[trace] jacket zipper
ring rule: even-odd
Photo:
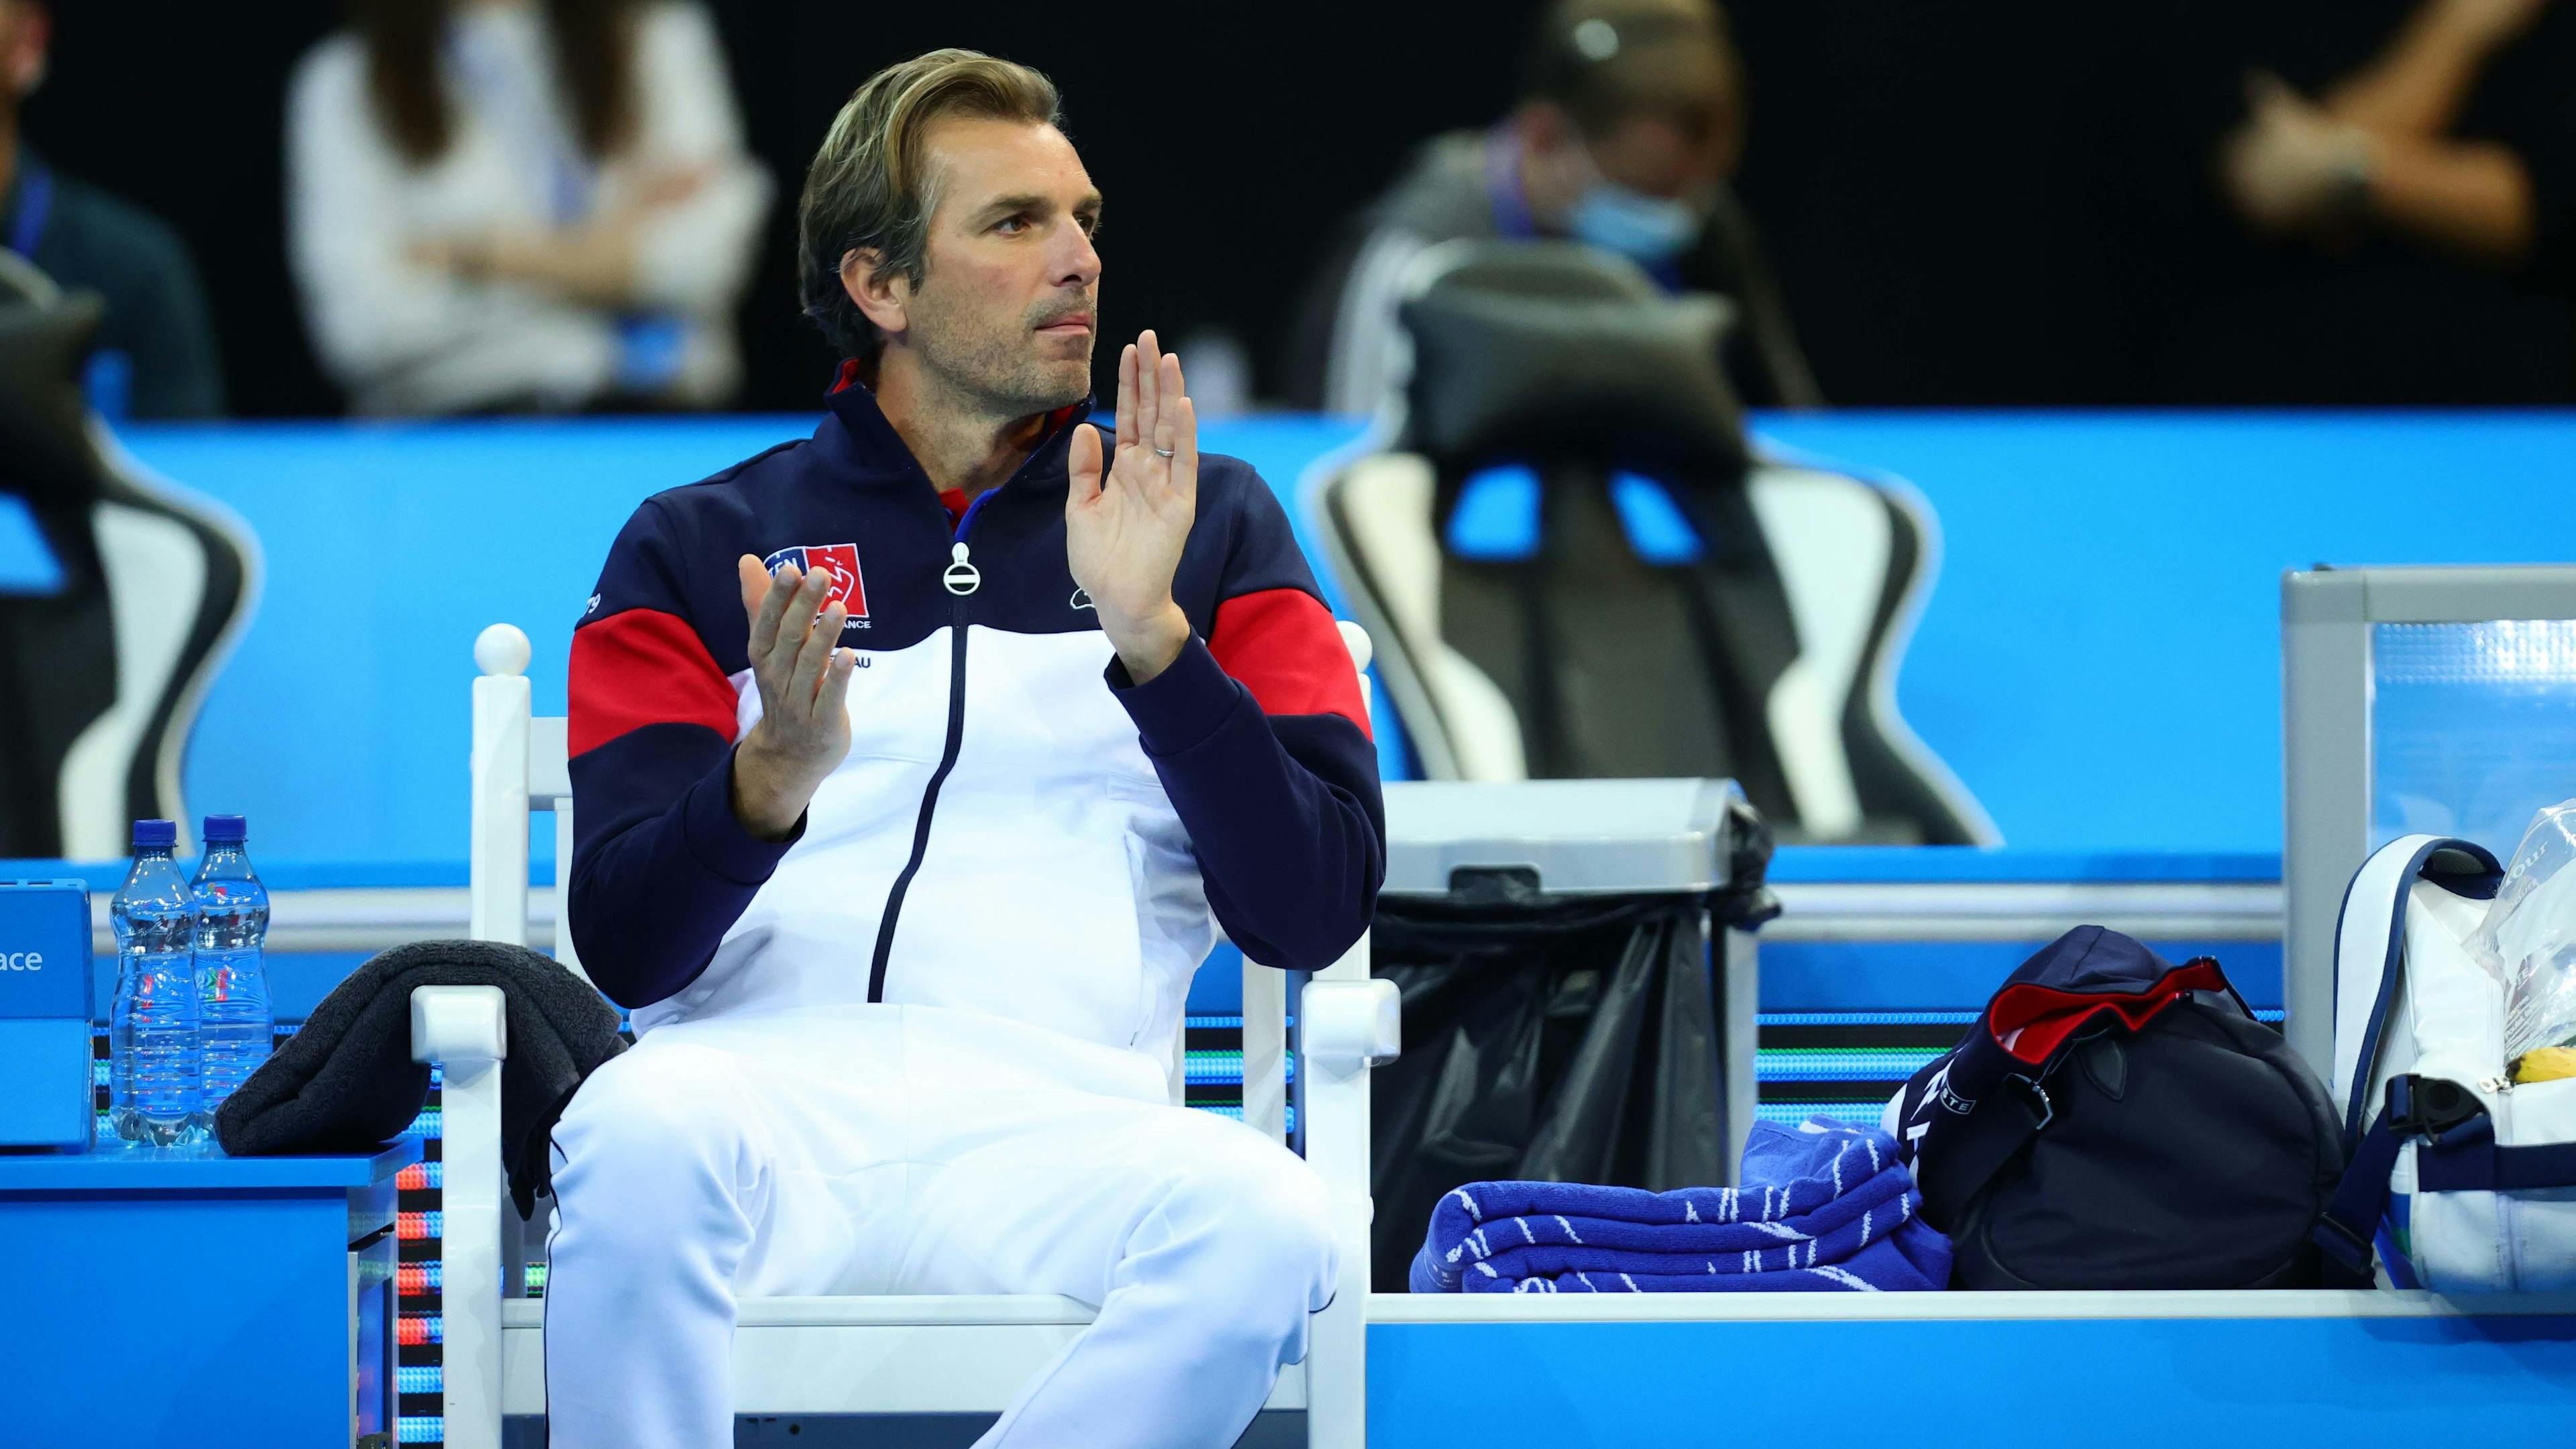
[[[918,812],[910,857],[889,890],[872,956],[867,1001],[882,1003],[891,949],[904,898],[924,859],[937,798],[959,755],[962,740],[968,628],[964,603],[980,586],[980,575],[971,562],[966,535],[979,510],[1001,490],[995,487],[974,499],[956,524],[950,564],[943,575],[943,584],[951,594],[951,679],[943,754],[927,785]]]

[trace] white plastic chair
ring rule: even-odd
[[[741,1301],[734,1349],[737,1414],[998,1413],[1092,1318],[1089,1308],[1060,1296],[750,1298]],[[444,1416],[449,1449],[499,1449],[503,1416],[544,1413],[543,1306],[504,1281],[505,1183],[500,1154],[500,1070],[506,1047],[502,993],[495,987],[422,987],[412,995],[413,1058],[443,1068]],[[1284,1371],[1266,1407],[1306,1411],[1311,1449],[1358,1449],[1365,1444],[1365,1372],[1371,1206],[1368,1067],[1393,1059],[1400,1043],[1395,988],[1370,979],[1366,936],[1338,961],[1312,977],[1303,991],[1299,1065],[1307,1159],[1329,1186],[1341,1256],[1339,1294],[1312,1322],[1307,1360]],[[499,623],[477,638],[472,761],[471,936],[527,945],[530,901],[527,813],[553,811],[556,825],[556,957],[581,970],[562,916],[574,834],[564,718],[532,718],[526,635]],[[1243,969],[1245,1122],[1278,1138],[1285,1129],[1286,974],[1246,961]],[[1364,672],[1371,645],[1357,625],[1341,624],[1346,644]],[[1177,1036],[1171,1078],[1176,1103],[1184,1080]]]

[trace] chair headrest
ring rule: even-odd
[[[1505,456],[1587,456],[1603,461],[1734,472],[1748,463],[1740,408],[1722,371],[1721,348],[1737,314],[1726,299],[1706,294],[1665,295],[1632,263],[1574,243],[1517,241],[1448,242],[1425,253],[1414,291],[1399,307],[1415,351],[1403,445],[1454,468]]]
[[[59,293],[40,272],[0,267],[0,491],[39,501],[86,497],[93,492],[98,462],[88,429],[88,414],[79,379],[103,318],[103,304],[94,292]]]

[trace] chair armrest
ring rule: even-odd
[[[1383,1065],[1397,1059],[1401,1049],[1400,994],[1394,982],[1383,980],[1349,981],[1311,981],[1305,986],[1302,997],[1304,1053],[1319,1065],[1339,1070]]]
[[[459,1064],[470,1062],[496,1062],[506,1058],[506,1018],[504,993],[498,986],[449,986],[418,987],[411,995],[412,1060],[422,1063]]]
[[[506,1055],[505,995],[498,986],[421,986],[411,994],[412,1060],[440,1065],[445,1077],[441,1095],[444,1231],[441,1247],[444,1260],[442,1410],[449,1449],[500,1449],[502,1422],[501,1252],[504,1176],[501,1159],[501,1064]]]

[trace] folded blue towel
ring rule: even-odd
[[[1468,1184],[1442,1198],[1408,1277],[1414,1292],[1937,1290],[1948,1284],[1951,1246],[1919,1218],[1920,1198],[1889,1137],[1880,1131],[1813,1118],[1797,1127],[1757,1122],[1747,1145],[1741,1188],[1690,1188],[1657,1194],[1634,1188],[1519,1181]]]

